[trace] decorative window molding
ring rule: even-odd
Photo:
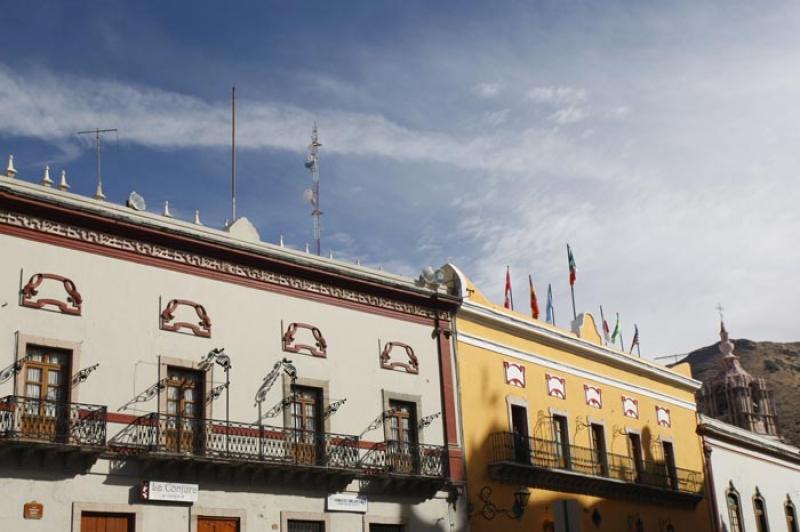
[[[40,309],[47,305],[51,305],[57,307],[61,313],[80,316],[82,309],[82,296],[78,291],[74,282],[70,279],[60,275],[49,273],[36,273],[31,277],[26,285],[22,288],[21,295],[21,305],[26,307]],[[38,289],[46,279],[61,282],[67,295],[64,301],[52,298],[46,298],[34,299],[38,294]]]
[[[626,417],[639,418],[639,409],[638,400],[624,395],[621,397],[622,403],[623,412]]]
[[[730,532],[743,532],[743,521],[741,507],[741,500],[738,492],[731,481],[729,481],[729,486],[726,492],[726,500],[728,511]]]
[[[586,384],[584,384],[585,401],[587,405],[595,408],[602,409],[602,389],[598,387]]]
[[[160,325],[162,330],[175,332],[179,332],[184,329],[188,329],[196,336],[206,338],[211,338],[211,321],[205,308],[200,304],[190,300],[180,299],[171,299],[160,315]],[[196,313],[199,320],[197,324],[188,322],[175,322],[175,311],[180,306],[187,306],[193,308]]]
[[[412,347],[407,344],[400,342],[388,342],[385,346],[381,354],[381,367],[385,369],[394,370],[399,368],[404,370],[408,373],[415,374],[419,374],[419,363]],[[392,361],[391,355],[395,348],[404,350],[409,362]]]
[[[562,399],[566,399],[566,387],[565,378],[549,374],[546,374],[545,376],[547,387],[547,391],[549,396],[553,396]]]
[[[671,427],[671,414],[669,409],[658,405],[656,405],[655,408],[656,414],[657,424],[664,427],[669,428]]]
[[[526,384],[525,369],[523,365],[505,361],[503,363],[505,379],[505,383],[516,387],[525,388]]]
[[[305,323],[291,322],[282,336],[282,345],[283,351],[293,353],[300,353],[304,352],[312,356],[326,358],[327,356],[327,343],[319,328],[313,325]],[[295,342],[298,330],[306,330],[310,331],[314,341],[313,345],[310,343],[303,344]]]

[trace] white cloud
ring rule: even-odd
[[[499,82],[485,82],[483,83],[479,83],[473,86],[471,90],[476,95],[483,98],[492,98],[496,96],[500,93],[504,86]]]
[[[588,99],[588,91],[584,89],[567,86],[541,86],[530,89],[526,94],[526,100],[539,104],[554,105],[552,106],[575,105],[585,103]]]
[[[560,125],[574,124],[584,119],[588,116],[588,112],[584,108],[572,106],[560,109],[559,109],[550,115],[550,119]]]

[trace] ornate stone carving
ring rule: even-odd
[[[36,273],[30,279],[27,284],[23,287],[22,292],[21,305],[27,307],[40,309],[47,305],[51,305],[57,307],[62,313],[72,315],[81,315],[82,305],[82,298],[73,281],[65,277],[56,274],[46,273]],[[45,280],[53,280],[61,282],[67,295],[64,301],[52,298],[46,298],[34,299],[38,294],[38,289]]]
[[[188,329],[196,336],[206,338],[211,338],[211,321],[206,310],[202,305],[190,300],[178,299],[172,299],[161,313],[160,317],[161,329],[167,331],[178,332],[184,329]],[[189,322],[175,322],[175,312],[178,307],[183,306],[192,307],[196,313],[199,320],[197,324]]]
[[[238,277],[330,297],[345,301],[362,304],[415,316],[433,319],[448,319],[448,312],[438,311],[426,307],[389,298],[367,294],[358,291],[238,264],[167,247],[113,235],[72,225],[21,214],[0,210],[0,224],[23,228],[69,239],[165,260],[179,264],[184,264]]]
[[[304,323],[289,323],[289,325],[282,336],[282,344],[284,352],[299,353],[305,352],[310,355],[323,358],[327,356],[327,343],[319,328],[313,325]],[[314,341],[314,345],[297,343],[296,340],[297,333],[299,329],[304,329],[310,331]]]
[[[407,344],[400,342],[388,342],[385,346],[381,354],[381,367],[388,370],[403,369],[410,374],[418,374],[419,370],[419,365],[418,360],[414,352],[412,347]],[[391,354],[395,348],[402,349],[406,354],[408,362],[392,361]]]

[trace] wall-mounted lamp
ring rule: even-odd
[[[484,503],[480,511],[481,516],[488,520],[492,520],[498,514],[503,514],[512,519],[521,519],[530,499],[531,493],[527,487],[522,486],[514,492],[514,501],[511,510],[498,508],[490,499],[492,490],[489,486],[485,486],[480,490],[479,498]]]

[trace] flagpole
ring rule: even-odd
[[[509,285],[509,294],[510,298],[511,308],[512,312],[514,309],[513,290],[513,286],[510,282]],[[510,268],[507,264],[507,276],[508,274],[510,279]]]
[[[571,301],[572,299],[573,317],[575,321],[577,319],[575,299],[574,288],[574,284],[570,278]],[[568,258],[568,264],[570,268],[570,272],[572,269],[571,258],[571,254],[569,244],[567,244]]]
[[[607,345],[607,334],[605,331],[605,321],[603,309],[602,305],[600,305],[601,323],[601,327],[603,330],[603,340],[605,345]]]

